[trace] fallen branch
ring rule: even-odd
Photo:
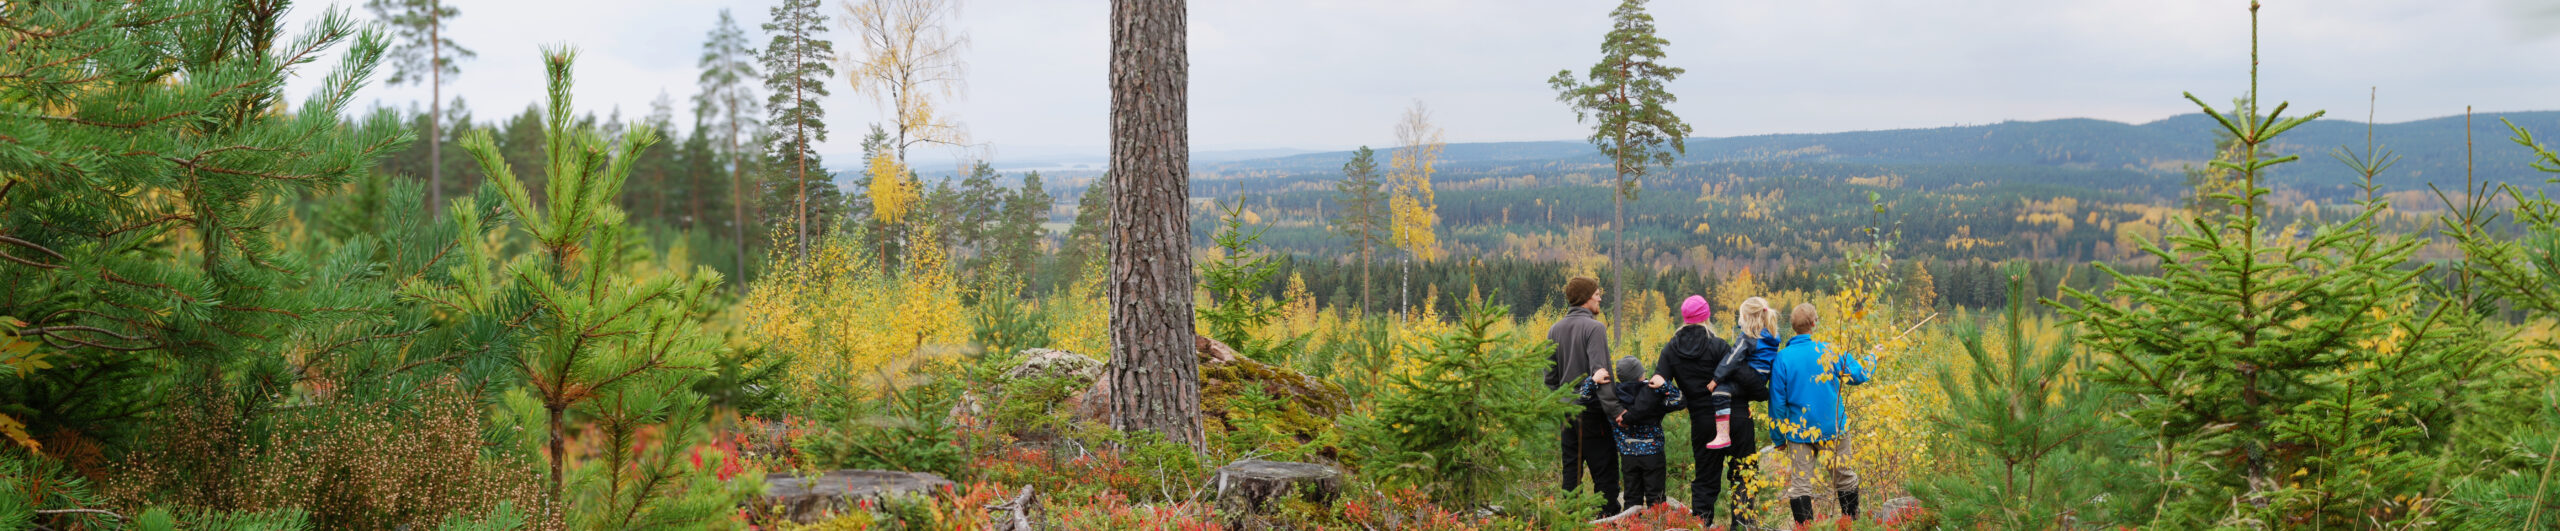
[[[1639,505],[1629,507],[1614,515],[1588,522],[1591,525],[1598,526],[1628,518],[1641,513],[1650,506]],[[1686,506],[1675,500],[1666,500],[1665,504],[1685,512]]]
[[[120,514],[109,511],[98,509],[73,508],[71,509],[56,509],[38,510],[32,511],[36,514],[43,515],[70,514],[95,514],[107,516],[119,521],[123,521],[127,519]]]
[[[1019,494],[1009,502],[988,507],[990,509],[1004,511],[1009,521],[1003,526],[999,528],[1008,531],[1035,531],[1039,529],[1038,520],[1034,519],[1033,514],[1039,511],[1035,489],[1030,485],[1025,485]]]

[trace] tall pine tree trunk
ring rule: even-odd
[[[1115,176],[1111,218],[1110,324],[1114,352],[1109,366],[1111,426],[1122,431],[1151,430],[1197,450],[1206,446],[1200,422],[1200,391],[1193,319],[1188,190],[1186,8],[1183,0],[1113,0],[1111,15],[1111,174]]]
[[[439,61],[441,57],[440,20],[434,16],[440,8],[440,3],[431,2],[429,8],[429,21],[431,52],[429,62],[431,93],[429,130],[430,160],[431,169],[428,190],[428,208],[431,220],[440,219],[443,208],[441,177],[441,160],[440,151],[441,141],[440,126],[441,80],[442,66]]]
[[[1625,255],[1624,238],[1624,224],[1625,176],[1624,163],[1619,163],[1619,180],[1617,189],[1613,191],[1613,243],[1609,261],[1613,278],[1610,285],[1619,292],[1609,294],[1609,299],[1616,301],[1618,311],[1614,311],[1611,315],[1602,316],[1609,325],[1607,329],[1610,333],[1607,339],[1614,342],[1623,333],[1624,321],[1623,315],[1626,302],[1633,292],[1626,287],[1623,265]]]
[[[1368,312],[1372,310],[1371,299],[1372,287],[1371,274],[1372,254],[1371,250],[1372,244],[1367,238],[1375,232],[1370,232],[1363,235],[1360,252],[1361,274],[1360,316],[1366,317]]]
[[[746,221],[746,203],[743,196],[744,192],[743,177],[745,159],[740,154],[738,119],[733,112],[728,121],[730,126],[729,144],[732,168],[732,189],[734,228],[736,238],[735,273],[734,277],[737,285],[743,292],[746,287],[748,246],[748,240],[745,233]]]
[[[794,120],[794,137],[795,181],[798,187],[795,218],[798,261],[804,268],[807,264],[807,249],[808,231],[806,167],[805,155],[809,147],[807,143],[805,120]],[[793,87],[793,99],[795,107],[803,104],[801,90],[804,80],[795,80]],[[796,64],[799,60],[795,53],[794,75],[799,75],[801,68]]]

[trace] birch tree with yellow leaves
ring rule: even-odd
[[[1400,272],[1399,304],[1403,311],[1410,311],[1409,287],[1411,262],[1415,259],[1429,261],[1438,258],[1436,230],[1438,218],[1431,178],[1445,143],[1442,130],[1432,123],[1430,112],[1422,102],[1416,101],[1404,114],[1397,127],[1398,146],[1390,161],[1390,178],[1395,188],[1390,200],[1391,220],[1391,243],[1409,254]]]
[[[960,4],[955,0],[867,0],[845,3],[841,26],[858,37],[861,48],[848,64],[848,75],[855,90],[886,107],[892,119],[892,143],[898,163],[906,164],[906,150],[913,145],[929,143],[958,146],[966,143],[965,131],[949,117],[936,112],[937,100],[959,97],[965,88],[966,63],[960,58],[969,41],[966,33],[951,30],[951,23],[957,16]]]

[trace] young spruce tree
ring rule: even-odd
[[[2279,103],[2263,116],[2223,114],[2189,93],[2192,100],[2237,142],[2237,159],[2211,163],[2236,175],[2239,193],[2214,197],[2234,207],[2196,217],[2166,238],[2165,247],[2144,240],[2141,250],[2161,261],[2158,276],[2126,274],[2103,263],[2095,265],[2117,282],[2102,295],[2063,287],[2069,305],[2058,305],[2070,321],[2086,330],[2081,342],[2104,357],[2096,376],[2137,399],[2117,417],[2154,439],[2153,474],[2162,486],[2154,525],[2185,528],[2216,526],[2296,527],[2322,525],[2349,527],[2404,518],[2419,477],[2428,470],[2418,455],[2416,423],[2401,401],[2421,390],[2392,387],[2409,376],[2385,372],[2378,345],[2401,337],[2400,352],[2424,351],[2426,335],[2406,336],[2411,327],[2402,310],[2425,268],[2401,268],[2419,242],[2380,236],[2371,221],[2386,205],[2367,201],[2352,220],[2318,227],[2304,240],[2265,224],[2263,174],[2271,167],[2298,159],[2266,153],[2279,135],[2323,114],[2284,118],[2288,105]],[[2256,90],[2255,34],[2257,5],[2252,2],[2251,102],[2263,102]]]

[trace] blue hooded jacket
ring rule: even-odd
[[[1768,406],[1772,422],[1771,437],[1779,441],[1805,443],[1829,441],[1844,433],[1845,421],[1841,393],[1841,385],[1860,385],[1870,380],[1868,372],[1853,355],[1835,352],[1831,345],[1813,340],[1810,335],[1798,335],[1788,339],[1773,364],[1770,382],[1771,398]]]

